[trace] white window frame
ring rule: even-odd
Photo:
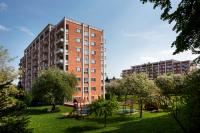
[[[91,33],[91,37],[93,38],[97,36],[96,35],[95,33]]]
[[[96,69],[92,68],[91,71],[91,73],[96,73]]]
[[[76,48],[76,52],[81,52],[81,48]]]
[[[81,68],[80,67],[76,67],[76,72],[81,72]]]
[[[80,43],[81,41],[81,39],[79,38],[75,38],[75,42]]]
[[[96,51],[92,50],[91,53],[92,55],[96,55]]]
[[[91,46],[95,46],[96,44],[96,42],[91,42]]]
[[[93,58],[91,61],[92,64],[96,64],[96,62]]]
[[[80,57],[76,57],[76,61],[79,62],[81,62],[81,58]]]
[[[76,32],[79,33],[81,33],[81,29],[80,28],[76,28]]]

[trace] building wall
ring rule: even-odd
[[[192,64],[192,61],[188,60],[184,61],[168,60],[164,61],[163,61],[151,63],[145,64],[134,66],[131,67],[131,69],[124,70],[122,71],[122,75],[126,74],[130,74],[135,72],[138,73],[142,73],[142,72],[147,74],[148,75],[150,79],[154,79],[159,75],[170,73],[177,74],[181,74],[186,73],[194,69],[196,69],[196,65]]]
[[[80,23],[76,21],[65,18],[56,25],[47,25],[41,32],[25,50],[24,53],[24,57],[21,58],[20,63],[20,68],[23,72],[22,73],[21,80],[22,84],[26,90],[31,90],[32,81],[37,77],[40,70],[46,69],[52,66],[56,66],[65,71],[72,73],[74,73],[79,80],[77,87],[79,91],[74,94],[74,98],[82,98],[87,101],[91,101],[105,94],[105,88],[104,78],[104,51],[103,34],[103,30],[95,28],[86,24]],[[80,39],[80,42],[77,42],[77,39]],[[77,48],[81,49],[77,52]],[[80,61],[76,59],[80,57]]]

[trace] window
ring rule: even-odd
[[[81,29],[79,28],[77,28],[76,31],[77,33],[81,33]]]
[[[91,69],[91,73],[96,73],[96,69]]]
[[[81,61],[81,58],[80,57],[76,57],[76,61],[79,62]]]
[[[91,87],[91,90],[96,91],[96,87]]]
[[[89,78],[84,78],[84,82],[87,83],[89,82]]]
[[[95,37],[97,35],[95,33],[91,33],[91,37]]]
[[[81,72],[81,68],[80,67],[76,67],[76,71],[79,72]]]
[[[85,58],[85,64],[89,64],[89,62],[88,58]]]
[[[91,62],[92,64],[96,64],[96,61],[92,59]]]
[[[88,92],[88,87],[84,87],[84,91],[87,92]]]
[[[85,68],[84,71],[84,73],[88,73],[88,68]]]
[[[81,78],[79,77],[77,77],[77,81],[81,81]]]
[[[89,50],[87,48],[85,51],[84,49],[84,54],[87,55],[89,55]]]
[[[76,87],[77,91],[81,91],[81,87]]]
[[[97,54],[95,53],[97,52],[92,50],[91,53],[93,55]]]
[[[96,80],[96,78],[91,78],[91,81],[95,82]]]
[[[85,37],[86,36],[89,36],[89,33],[88,32],[84,32]]]
[[[77,53],[78,52],[81,52],[81,48],[76,48]]]
[[[89,42],[88,41],[84,41],[84,45],[88,46],[89,44]]]
[[[75,42],[80,43],[81,41],[81,39],[80,38],[76,38],[75,41]]]
[[[96,42],[91,42],[91,46],[95,46],[96,44]]]

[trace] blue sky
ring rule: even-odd
[[[17,59],[12,64],[18,69],[19,60],[23,55],[23,51],[40,31],[49,23],[56,24],[65,16],[90,25],[104,29],[106,42],[106,61],[107,65],[106,70],[109,77],[116,76],[114,77],[119,77],[122,70],[130,68],[130,66],[143,63],[168,59],[175,59],[179,60],[194,59],[195,55],[191,55],[190,51],[174,56],[172,54],[174,48],[171,48],[171,44],[176,37],[176,33],[171,30],[173,26],[159,19],[161,12],[159,9],[153,10],[152,5],[148,3],[144,5],[138,0],[0,0],[0,44],[7,48],[12,56],[17,56]]]

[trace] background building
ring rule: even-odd
[[[22,70],[22,74],[20,77],[22,86],[27,90],[30,90],[33,80],[37,77],[40,70],[46,69],[52,66],[56,66],[61,69],[68,72],[73,73],[76,75],[79,82],[77,87],[79,91],[74,95],[74,98],[85,99],[86,101],[90,101],[96,99],[100,96],[105,96],[105,83],[104,77],[105,73],[104,68],[105,64],[104,57],[104,47],[103,30],[69,19],[65,18],[56,25],[48,24],[24,51],[24,55],[20,61],[20,69]]]
[[[149,77],[150,79],[154,79],[159,75],[171,73],[176,74],[181,74],[186,73],[194,69],[196,69],[196,65],[191,62],[193,61],[188,60],[184,61],[170,60],[165,60],[167,61],[163,61],[150,63],[140,65],[132,66],[131,69],[124,70],[122,71],[122,75],[124,74],[137,73],[142,73],[140,72],[146,73]]]

